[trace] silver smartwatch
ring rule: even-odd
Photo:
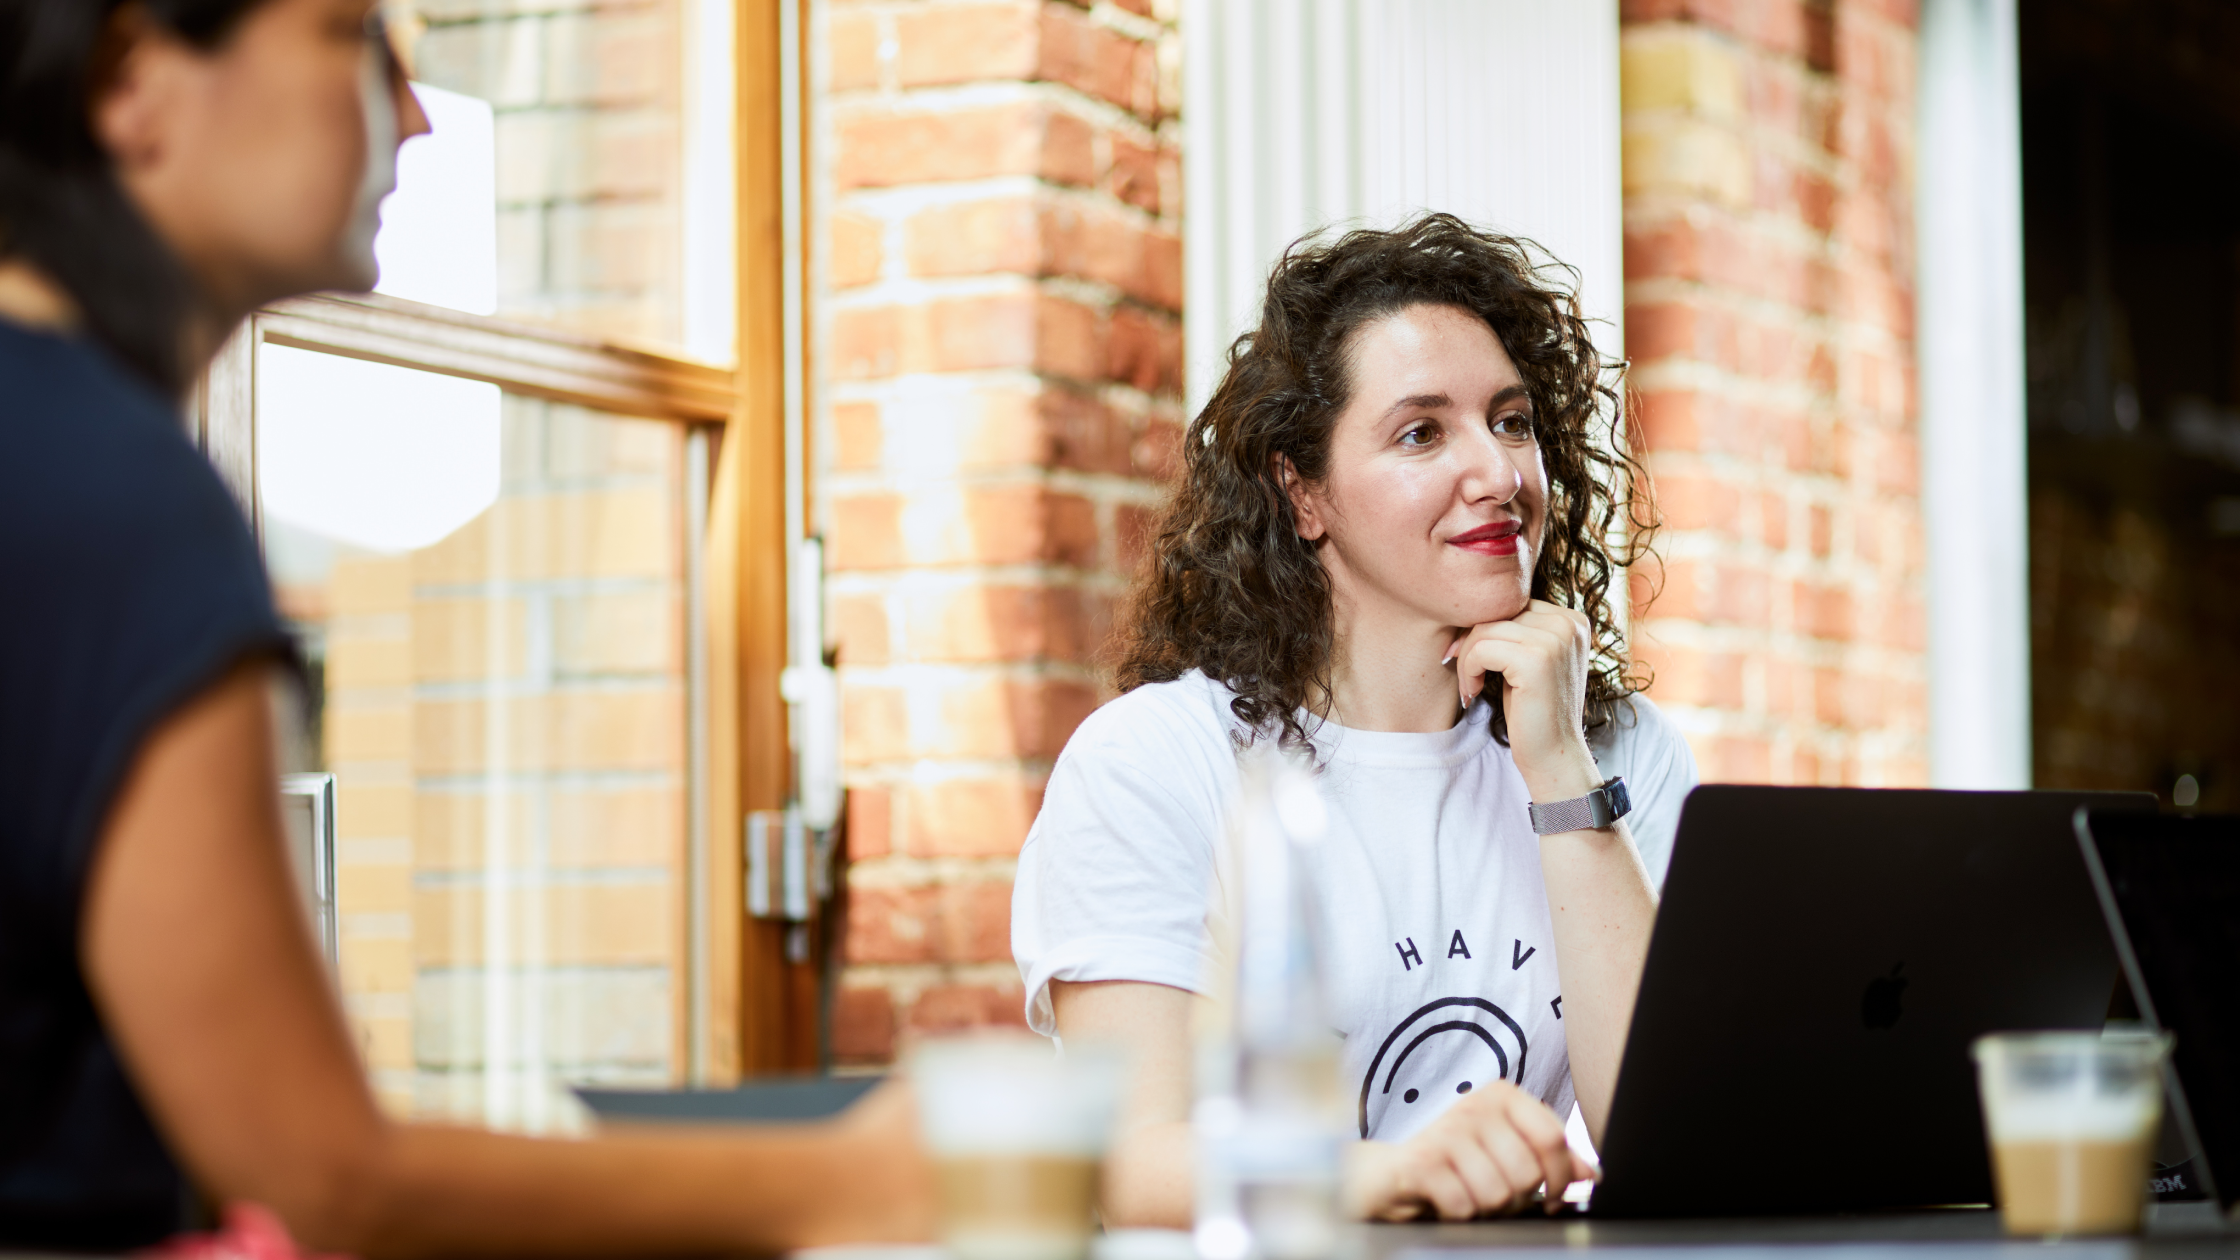
[[[1528,809],[1534,832],[1540,836],[1579,830],[1604,828],[1630,813],[1630,798],[1621,777],[1614,777],[1586,795],[1545,805],[1531,804]]]

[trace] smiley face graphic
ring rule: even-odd
[[[1432,1001],[1410,1014],[1383,1040],[1363,1079],[1359,1107],[1360,1136],[1400,1141],[1428,1123],[1456,1098],[1492,1080],[1521,1080],[1529,1047],[1520,1025],[1493,1002],[1474,997],[1450,997]]]

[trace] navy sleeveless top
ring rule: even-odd
[[[140,745],[165,717],[247,656],[289,652],[254,540],[236,503],[185,433],[178,410],[98,346],[0,321],[0,1246],[121,1249],[150,1243],[178,1229],[190,1194],[102,1026],[78,963],[81,911],[89,863],[113,798]]]

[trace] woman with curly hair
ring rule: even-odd
[[[1688,748],[1628,671],[1610,585],[1646,544],[1645,477],[1610,428],[1625,413],[1613,370],[1596,355],[1572,293],[1519,242],[1433,214],[1401,228],[1296,244],[1272,271],[1258,327],[1232,345],[1224,378],[1183,439],[1184,468],[1137,589],[1118,670],[1122,695],[1083,722],[1058,760],[1016,876],[1013,941],[1034,1028],[1055,1037],[1121,1041],[1134,1049],[1139,1076],[1106,1174],[1108,1224],[1186,1225],[1192,1212],[1189,1021],[1212,954],[1207,919],[1240,749],[1265,740],[1312,755],[1329,809],[1329,831],[1306,859],[1349,1096],[1358,1093],[1359,1143],[1348,1152],[1342,1198],[1354,1216],[1462,1218],[1523,1207],[1543,1185],[1550,1205],[1590,1167],[1568,1147],[1562,1116],[1576,1100],[1592,1135],[1607,1117],[1679,804],[1697,777]]]

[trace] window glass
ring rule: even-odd
[[[478,314],[493,314],[497,308],[497,259],[494,115],[488,102],[417,82],[412,87],[432,130],[405,143],[398,156],[395,191],[383,202],[375,250],[379,266],[377,292]]]
[[[495,313],[726,362],[733,357],[731,43],[727,0],[390,0],[391,29],[417,81],[452,97],[422,92],[437,132],[409,143],[400,162],[398,201],[440,184],[454,196],[468,183],[494,206]],[[415,147],[441,148],[446,130],[443,111],[459,114],[458,97],[487,110],[491,162],[486,177],[450,159],[409,170]]]
[[[258,476],[266,553],[283,610],[301,634],[316,682],[313,759],[336,777],[336,886],[340,981],[350,1019],[384,1102],[396,1112],[540,1132],[578,1124],[565,1082],[664,1085],[676,1080],[681,1041],[686,739],[685,428],[502,393],[493,386],[266,344],[258,359]]]

